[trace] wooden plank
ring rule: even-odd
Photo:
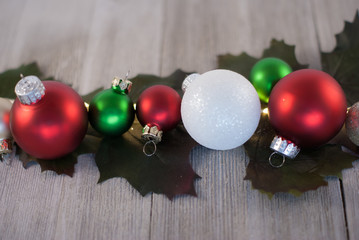
[[[164,9],[163,2],[151,1],[74,1],[17,0],[9,2],[0,2],[0,25],[3,33],[0,39],[0,70],[37,60],[45,73],[73,84],[82,94],[101,86],[107,86],[113,75],[124,74],[130,68],[133,74],[148,73],[167,75],[178,67],[188,71],[198,70],[202,72],[215,68],[215,55],[230,52],[235,54],[245,51],[254,56],[260,56],[262,49],[268,46],[272,37],[283,39],[288,43],[297,45],[297,54],[302,63],[310,63],[312,67],[319,67],[318,38],[322,48],[327,44],[329,51],[333,46],[322,39],[329,37],[318,30],[324,31],[329,19],[331,25],[344,19],[351,20],[358,1],[305,1],[292,2],[281,0],[268,2],[263,0],[224,1],[220,4],[216,1],[192,0],[178,1],[168,0]],[[100,185],[96,185],[99,174],[92,157],[86,156],[80,158],[74,178],[59,176],[49,172],[41,173],[37,165],[25,171],[19,162],[14,162],[11,168],[0,164],[0,238],[7,239],[230,239],[347,239],[339,181],[335,179],[329,179],[329,187],[306,193],[298,199],[282,193],[270,200],[250,187],[250,183],[243,180],[247,158],[242,147],[228,152],[211,151],[199,146],[191,154],[193,167],[204,179],[195,182],[199,197],[178,197],[172,203],[163,196],[156,195],[143,198],[123,179],[112,179]],[[343,173],[343,180],[349,235],[352,240],[358,238],[357,190],[358,166]],[[315,32],[313,20],[324,25]],[[328,29],[330,37],[341,30],[341,25],[338,30]]]
[[[71,1],[67,0],[61,1],[54,1],[34,0],[26,1],[16,0],[17,5],[24,5],[24,11],[18,15],[14,11],[8,21],[19,19],[20,22],[16,28],[16,36],[12,37],[11,53],[6,57],[10,64],[15,67],[22,63],[28,63],[32,61],[37,61],[46,74],[53,76],[57,79],[70,84],[75,84],[79,76],[79,69],[81,69],[86,49],[86,44],[88,29],[87,25],[93,14],[94,0],[88,1]],[[85,3],[87,7],[83,7]]]
[[[6,17],[11,24],[1,33],[12,33],[0,38],[10,50],[6,50],[7,55],[0,55],[2,71],[9,66],[16,67],[20,64],[36,60],[47,75],[51,75],[72,85],[83,93],[101,86],[109,86],[114,75],[120,74],[125,75],[130,67],[133,73],[144,72],[159,74],[162,19],[162,1],[114,1],[110,0],[94,1],[75,1],[65,0],[59,1],[31,0],[27,2],[18,0],[7,8],[0,8],[0,12],[8,10]],[[0,239],[148,239],[151,207],[151,196],[143,197],[123,179],[116,178],[97,185],[99,173],[92,156],[80,157],[74,177],[60,176],[49,172],[41,173],[39,166],[33,166],[25,171],[17,160],[10,168],[1,163],[0,170],[0,204],[4,207],[0,208]],[[24,5],[24,11],[18,16],[15,6]]]
[[[81,76],[79,90],[83,93],[91,91],[100,86],[109,87],[114,76],[124,77],[129,69],[131,78],[140,73],[155,74],[159,74],[160,66],[160,53],[162,46],[163,5],[162,1],[151,0],[149,1],[140,0],[130,1],[121,1],[105,0],[103,1],[97,1],[95,14],[94,13],[87,41],[88,46],[84,58],[84,66]]]
[[[256,190],[252,190],[249,181],[243,181],[245,173],[245,163],[248,159],[242,147],[227,152],[213,151],[200,147],[191,153],[193,167],[203,178],[196,183],[199,198],[179,197],[170,203],[164,196],[154,195],[151,223],[151,239],[347,239],[345,222],[339,181],[334,178],[329,180],[329,186],[309,192],[298,198],[284,194],[278,194],[271,200]],[[301,1],[291,2],[282,0],[272,1],[226,1],[220,4],[215,1],[174,1],[168,0],[164,38],[162,73],[166,74],[179,67],[188,70],[201,72],[215,68],[215,55],[228,52],[237,54],[245,50],[251,55],[260,56],[261,50],[268,46],[271,38],[284,39],[287,43],[297,45],[296,52],[302,63],[309,63],[313,67],[320,68],[319,54],[310,1]]]
[[[64,176],[56,176],[52,173],[40,173],[40,167],[32,167],[25,171],[22,167],[20,161],[14,161],[10,167],[1,162],[0,169],[1,180],[0,195],[0,203],[2,207],[0,210],[0,225],[1,239],[54,239],[54,233],[56,228],[58,209],[61,199]]]
[[[319,46],[321,51],[328,52],[333,50],[336,44],[335,34],[340,33],[344,28],[344,21],[353,21],[355,13],[359,7],[359,0],[345,0],[341,1],[333,0],[312,0],[313,12],[313,17],[315,22],[315,26],[317,31],[318,41]]]
[[[314,16],[316,27],[318,30],[318,36],[320,49],[327,52],[332,51],[336,43],[334,35],[340,32],[344,29],[344,20],[349,21],[353,21],[355,13],[359,7],[359,1],[352,0],[338,1],[327,1],[321,0],[323,1],[313,1],[313,6],[316,11]],[[348,227],[349,239],[359,239],[359,230],[357,226],[359,225],[359,191],[358,193],[359,185],[359,167],[358,162],[353,164],[354,168],[343,171],[343,180],[342,180],[345,209]]]
[[[81,156],[79,163],[75,166],[77,171],[73,178],[64,178],[61,193],[61,199],[59,203],[56,207],[57,211],[57,217],[53,224],[56,226],[55,235],[55,239],[144,239],[148,237],[151,206],[151,196],[143,197],[131,187],[129,183],[124,179],[115,178],[100,184],[96,184],[99,177],[99,173],[92,156]]]
[[[349,239],[359,239],[359,231],[358,227],[359,221],[359,183],[358,185],[359,179],[359,162],[357,161],[353,164],[354,168],[343,171],[343,191],[346,211],[347,223],[348,225]]]
[[[0,28],[2,32],[0,39],[0,51],[1,55],[0,60],[0,69],[5,69],[13,67],[17,67],[17,65],[11,64],[11,58],[12,54],[15,50],[13,47],[13,43],[16,36],[18,32],[17,31],[21,16],[23,13],[27,0],[23,0],[21,1],[0,1],[0,12],[1,10],[0,19]]]

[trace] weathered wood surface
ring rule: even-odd
[[[251,55],[259,57],[263,49],[268,46],[271,38],[284,39],[287,43],[296,45],[296,53],[301,63],[309,63],[312,68],[320,68],[320,50],[329,51],[335,46],[334,34],[340,32],[344,26],[343,20],[352,20],[359,5],[359,0],[303,0],[299,1],[273,0],[230,0],[226,1],[204,0],[131,0],[65,0],[57,1],[35,0],[0,0],[0,71],[36,60],[45,73],[72,84],[80,93],[86,93],[100,86],[107,86],[114,75],[125,74],[130,68],[132,77],[139,73],[147,73],[165,76],[177,69],[202,72],[215,68],[217,55],[228,53],[237,54],[244,51]],[[298,198],[279,193],[271,200],[251,187],[249,182],[243,180],[248,159],[242,147],[226,152],[208,150],[198,146],[191,153],[193,167],[203,178],[195,183],[199,198],[184,196],[175,198],[172,202],[161,195],[149,195],[143,198],[123,179],[112,179],[97,185],[99,174],[92,155],[80,156],[74,177],[60,176],[50,172],[40,173],[39,165],[24,170],[19,162],[13,162],[11,168],[0,163],[0,239],[359,239],[359,164],[343,173],[343,182],[335,178],[328,179],[330,186],[309,192]]]

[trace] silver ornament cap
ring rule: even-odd
[[[150,127],[149,125],[145,125],[145,126],[142,131],[142,139],[144,139],[146,141],[152,141],[156,144],[160,142],[161,142],[162,138],[163,131],[159,130],[157,126],[154,126]]]
[[[116,91],[127,94],[131,91],[132,83],[131,81],[127,80],[127,77],[124,79],[118,77],[114,77],[113,81],[112,82],[112,88]]]
[[[287,157],[291,159],[295,158],[300,151],[300,149],[298,146],[291,142],[277,135],[278,136],[275,136],[271,143],[270,148],[281,155],[285,157]]]
[[[186,90],[195,79],[201,75],[197,73],[193,73],[193,74],[188,75],[184,80],[182,83],[182,87],[181,87],[183,92],[187,91]]]
[[[45,94],[45,88],[43,84],[40,79],[36,76],[27,76],[25,77],[24,77],[19,81],[15,87],[15,92],[19,100],[22,104],[29,105],[33,104],[37,102],[42,99],[42,98]]]

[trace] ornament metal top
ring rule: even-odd
[[[186,90],[195,79],[201,75],[198,73],[193,73],[189,75],[184,79],[184,82],[183,80],[182,84],[181,88],[184,93]]]
[[[114,77],[114,79],[112,81],[112,88],[116,91],[120,93],[124,93],[127,94],[131,91],[132,83],[132,82],[128,80],[128,77],[129,71],[126,75],[125,79],[124,79],[118,77]]]
[[[18,98],[22,104],[29,105],[33,104],[39,101],[45,94],[45,88],[43,84],[40,79],[36,76],[29,76],[23,77],[25,76],[21,75],[21,79],[17,84],[15,88],[15,92]]]
[[[277,135],[276,135],[272,141],[270,145],[270,150],[271,148],[274,152],[270,155],[269,160],[270,165],[274,167],[278,168],[283,166],[285,162],[285,157],[287,157],[291,159],[293,159],[297,156],[300,151],[300,146],[299,148],[296,144]],[[272,159],[275,154],[279,154],[283,157],[282,162],[278,165],[273,164]]]

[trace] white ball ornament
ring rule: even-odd
[[[182,100],[181,109],[182,121],[190,136],[200,144],[208,148],[216,150],[226,150],[235,148],[245,143],[254,133],[258,125],[261,112],[260,100],[255,89],[247,79],[241,75],[232,71],[219,69],[210,71],[200,75],[189,75],[190,81],[183,81],[185,92]]]

